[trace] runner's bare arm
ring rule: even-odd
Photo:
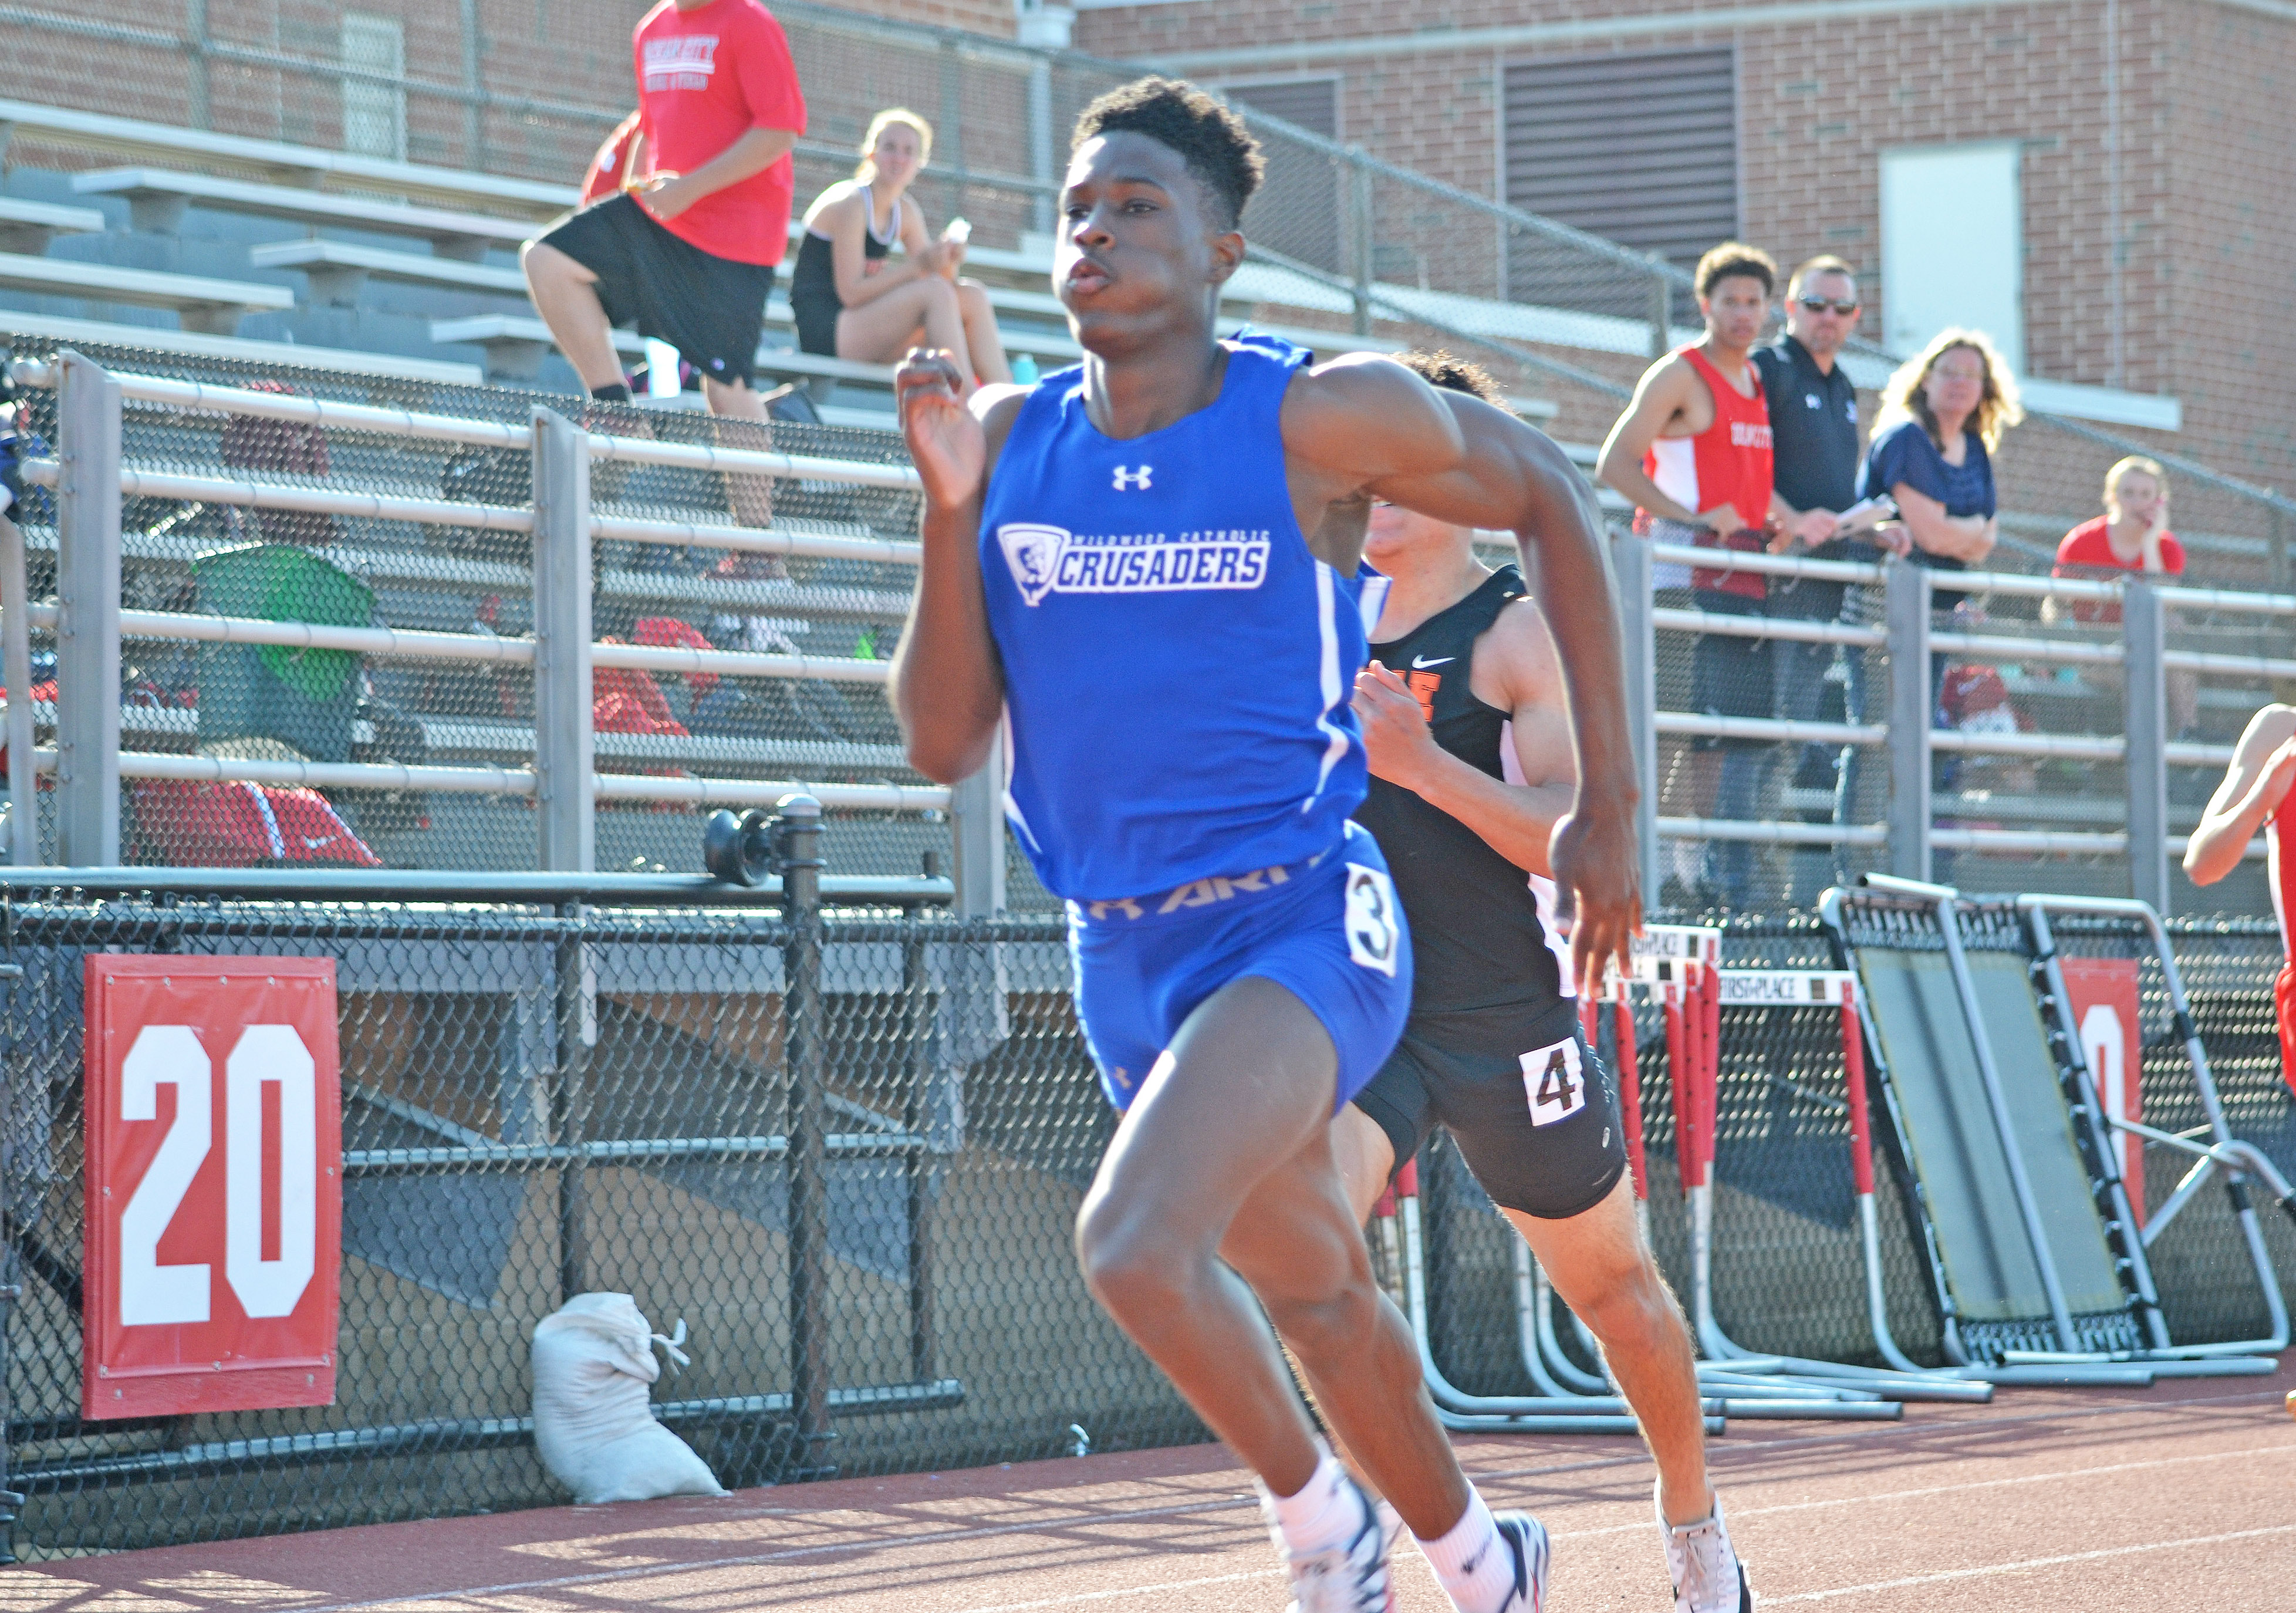
[[[2254,715],[2243,735],[2230,766],[2188,843],[2182,864],[2195,885],[2210,885],[2224,878],[2238,865],[2252,839],[2282,803],[2296,777],[2296,707],[2271,703]],[[2283,856],[2296,855],[2296,847],[2283,847]]]
[[[1520,787],[1491,776],[1441,748],[1435,740],[1416,696],[1397,673],[1375,662],[1358,674],[1352,705],[1362,727],[1371,773],[1416,794],[1439,810],[1461,821],[1511,862],[1530,872],[1547,874],[1550,838],[1555,823],[1569,813],[1573,792],[1568,782]],[[1570,758],[1567,723],[1562,725],[1565,762]]]
[[[912,766],[939,783],[953,784],[978,771],[985,761],[1002,714],[1005,684],[988,621],[978,548],[982,503],[990,470],[1024,396],[1017,388],[987,387],[976,392],[969,405],[957,400],[955,367],[941,350],[914,349],[897,371],[896,388],[904,435],[925,489],[920,528],[922,554],[916,595],[892,665],[891,696]]]
[[[1562,915],[1578,917],[1573,931],[1574,966],[1582,980],[1596,979],[1613,955],[1625,968],[1630,936],[1640,928],[1642,909],[1633,822],[1639,794],[1628,739],[1622,659],[1615,594],[1593,490],[1554,441],[1502,409],[1458,393],[1439,394],[1459,422],[1468,452],[1459,468],[1430,477],[1393,477],[1374,487],[1377,495],[1453,524],[1514,532],[1528,561],[1534,555],[1545,598],[1570,604],[1546,614],[1560,658],[1574,743],[1578,783],[1573,811],[1555,827],[1549,853]]]
[[[1343,575],[1353,575],[1360,558],[1361,527],[1324,521],[1332,504],[1361,498],[1370,484],[1395,475],[1427,476],[1459,466],[1465,450],[1458,425],[1439,393],[1414,373],[1382,356],[1357,353],[1342,356],[1295,375],[1283,402],[1282,421],[1289,481],[1300,525],[1316,555]],[[1353,533],[1353,542],[1334,541],[1347,530]]]

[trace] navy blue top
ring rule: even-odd
[[[1857,489],[1859,499],[1885,495],[1904,483],[1942,504],[1948,516],[1993,516],[1997,510],[1996,490],[1989,459],[1982,438],[1974,431],[1964,430],[1965,457],[1961,466],[1949,464],[1920,422],[1907,417],[1874,434],[1859,471]],[[1917,546],[1909,557],[1916,563],[1934,569],[1965,569],[1963,561],[1930,553]]]
[[[1349,699],[1366,648],[1358,578],[1342,578],[1312,554],[1294,515],[1280,421],[1283,396],[1306,352],[1264,338],[1232,340],[1218,400],[1162,430],[1124,441],[1105,437],[1087,418],[1080,366],[1046,375],[1030,389],[986,489],[979,548],[989,626],[1004,668],[1012,765],[1006,814],[1046,888],[1066,899],[1110,900],[1163,891],[1196,880],[1302,862],[1337,845],[1365,790],[1366,760]]]

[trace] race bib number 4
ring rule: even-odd
[[[1521,1055],[1520,1061],[1524,1073],[1533,1126],[1544,1126],[1564,1120],[1582,1109],[1586,1101],[1586,1084],[1578,1042],[1574,1038]]]
[[[1347,864],[1345,927],[1350,961],[1393,978],[1397,972],[1401,938],[1400,921],[1391,882],[1387,872],[1364,864]]]

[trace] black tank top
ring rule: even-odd
[[[1465,824],[1408,790],[1374,776],[1355,818],[1380,841],[1412,932],[1415,965],[1412,1017],[1470,1013],[1492,1019],[1494,1034],[1521,1053],[1570,1036],[1574,1007],[1561,991],[1564,977],[1528,875]],[[1470,676],[1476,642],[1527,588],[1517,568],[1502,566],[1475,591],[1398,640],[1371,644],[1370,654],[1413,687],[1441,749],[1495,779],[1506,777],[1501,748],[1508,736],[1509,716],[1472,694]]]
[[[835,287],[832,242],[808,227],[803,234],[790,287],[793,314],[826,310],[832,318],[844,307]],[[881,240],[874,231],[873,200],[866,184],[858,188],[865,202],[864,252],[866,261],[888,258],[893,241],[898,239],[905,200],[896,201],[892,237]]]

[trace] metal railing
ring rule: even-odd
[[[1642,685],[1630,707],[1645,790],[1641,833],[1647,889],[1662,889],[1672,865],[1661,842],[1727,841],[1784,848],[1855,848],[1880,853],[1870,865],[1906,878],[1931,879],[1941,858],[1969,853],[2005,862],[2045,856],[2087,863],[2098,880],[2166,910],[2206,905],[2174,870],[2202,804],[2235,749],[2226,740],[2296,672],[2296,659],[2280,652],[2296,595],[2161,585],[2138,575],[2108,581],[1931,569],[1896,560],[1864,565],[1669,545],[1624,536],[1615,539],[1631,681]],[[1848,684],[1842,721],[1798,719],[1685,708],[1679,665],[1707,642],[1823,645],[1841,659],[1814,671]],[[1660,762],[1660,741],[1769,749],[1759,765],[1774,775],[1821,751],[1839,786],[1815,815],[1793,811],[1795,790],[1771,776],[1759,813],[1669,812],[1683,790]],[[1849,585],[1850,603],[1837,618],[1734,612],[1656,602],[1655,567]],[[1972,722],[1939,698],[1949,677],[1983,685],[1998,701]],[[1956,766],[2025,778],[2021,790],[1946,782]],[[1867,864],[1846,857],[1823,864],[1816,877],[1830,881]],[[2036,716],[2054,702],[2088,720],[2080,727]],[[1861,757],[1869,758],[1880,789],[1849,788]],[[1674,686],[1659,675],[1662,643],[1676,650]],[[1988,609],[2038,610],[1997,625],[1985,617]],[[2228,899],[2234,911],[2254,905],[2245,886]],[[2207,646],[2228,640],[2257,646],[2249,653]]]
[[[121,780],[162,780],[520,797],[537,802],[537,868],[585,874],[594,869],[599,802],[756,806],[802,790],[831,807],[955,818],[964,912],[993,912],[1002,905],[1002,858],[970,846],[963,819],[1002,789],[988,779],[954,790],[930,784],[599,771],[599,738],[631,757],[667,756],[677,748],[641,735],[594,734],[594,705],[600,670],[878,688],[889,677],[886,659],[596,641],[591,625],[599,545],[610,543],[913,569],[917,544],[812,528],[639,518],[594,508],[591,483],[595,467],[668,468],[726,482],[729,513],[742,510],[740,489],[792,484],[909,493],[917,484],[909,466],[587,431],[543,408],[526,427],[108,370],[70,351],[14,367],[20,386],[54,392],[55,452],[24,464],[24,481],[53,495],[53,528],[0,530],[0,579],[11,693],[28,687],[32,633],[53,635],[58,661],[54,705],[10,699],[11,735],[52,722],[53,744],[11,746],[12,802],[34,801],[33,772],[54,778],[56,862],[105,866],[121,861]],[[155,751],[123,742],[120,688],[122,641],[329,652],[380,663],[516,668],[532,679],[532,761],[523,766],[342,761]],[[208,510],[273,512],[404,526],[418,533],[512,534],[530,544],[533,628],[529,635],[333,624],[123,606],[124,501],[149,513],[154,502]],[[522,460],[530,494],[523,504],[419,497],[268,476],[193,473],[136,463],[123,456],[123,411],[130,403],[156,412],[173,429],[195,417],[258,421],[410,443],[474,446]],[[57,602],[35,603],[25,581],[28,544],[53,551]],[[20,867],[41,860],[40,839],[20,810],[10,856]]]

